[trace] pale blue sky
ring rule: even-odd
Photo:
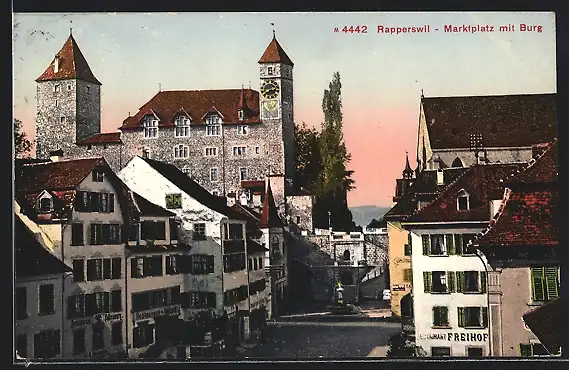
[[[322,94],[335,70],[340,72],[343,84],[344,113],[346,142],[352,154],[357,188],[350,196],[352,205],[367,204],[387,205],[393,189],[395,178],[399,176],[406,151],[414,158],[420,91],[424,90],[426,96],[476,95],[556,92],[555,30],[553,13],[401,13],[157,13],[147,14],[128,13],[108,14],[14,14],[14,115],[24,121],[27,132],[32,132],[35,112],[35,79],[44,71],[67,38],[71,21],[75,38],[95,75],[102,83],[102,119],[104,131],[114,130],[130,112],[134,113],[157,92],[159,82],[164,90],[183,89],[237,88],[243,85],[258,89],[259,83],[257,61],[272,38],[273,21],[277,38],[294,63],[295,120],[318,126],[322,118],[321,109]],[[456,34],[443,33],[444,24],[489,24],[497,27],[494,33]],[[431,25],[431,33],[389,35],[376,33],[379,24],[389,26]],[[498,32],[498,26],[512,23],[518,27],[520,23],[544,26],[542,32]],[[359,24],[368,26],[368,34],[333,33],[333,28]],[[392,148],[387,158],[381,148]],[[376,160],[370,169],[370,157]],[[368,144],[370,137],[377,138]]]

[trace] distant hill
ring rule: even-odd
[[[380,219],[391,207],[366,206],[360,206],[358,207],[350,207],[349,209],[351,212],[353,217],[353,221],[359,226],[363,227],[368,225],[373,219]]]

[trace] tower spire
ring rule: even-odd
[[[403,179],[412,178],[413,172],[413,171],[411,168],[409,163],[408,152],[406,152],[406,162],[405,167],[403,171]]]
[[[69,28],[70,32],[70,36],[72,36],[72,20],[70,20],[70,30]]]

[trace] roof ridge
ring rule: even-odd
[[[512,191],[510,188],[506,187],[504,190],[504,194],[498,210],[496,214],[492,218],[489,222],[488,226],[483,230],[475,235],[467,244],[469,246],[475,245],[474,243],[486,235],[498,221],[500,217],[501,217],[510,198]]]
[[[451,98],[468,98],[491,97],[495,97],[518,96],[524,96],[547,95],[557,95],[557,92],[548,92],[546,93],[532,93],[510,94],[501,94],[479,95],[460,95],[438,96],[429,96],[431,97],[424,96],[423,99],[428,99]]]

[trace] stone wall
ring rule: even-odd
[[[312,214],[314,201],[313,196],[309,195],[301,195],[297,196],[287,196],[288,213],[290,217],[291,222],[298,226],[302,230],[306,230],[312,233],[313,227]]]
[[[77,120],[76,140],[81,140],[101,132],[101,104],[100,85],[98,85],[78,80],[76,84],[77,91],[76,96],[77,111],[76,122]]]

